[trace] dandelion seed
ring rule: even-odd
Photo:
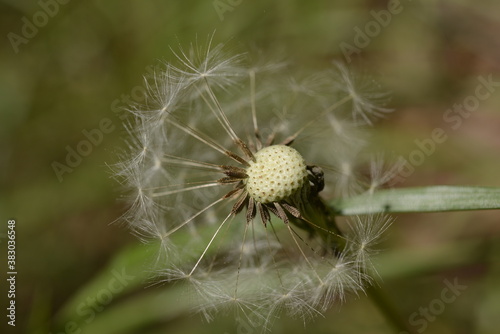
[[[132,112],[137,119],[137,129],[133,130],[131,152],[118,167],[118,173],[135,194],[131,207],[124,217],[136,234],[160,240],[166,255],[161,272],[166,282],[185,282],[199,298],[199,311],[211,320],[217,312],[231,307],[245,316],[254,315],[266,326],[281,314],[307,319],[323,312],[335,302],[344,300],[348,293],[362,290],[368,280],[366,269],[371,265],[372,245],[386,227],[384,218],[357,220],[350,231],[341,231],[326,200],[341,193],[361,192],[361,182],[357,179],[356,161],[366,142],[355,127],[360,118],[368,123],[387,111],[357,92],[354,82],[345,68],[338,65],[344,85],[332,93],[333,71],[311,76],[288,77],[290,71],[281,63],[274,66],[267,62],[260,65],[244,64],[244,55],[227,55],[222,45],[215,45],[211,35],[205,48],[196,43],[189,49],[176,53],[180,66],[168,64],[164,72],[158,73],[149,86],[151,97],[144,109],[134,105]],[[351,120],[346,118],[346,110],[350,110]]]
[[[370,185],[367,191],[371,193],[383,186],[387,184],[396,177],[398,173],[398,169],[395,165],[388,167],[382,155],[379,154],[372,157],[370,163],[370,177],[369,181]]]
[[[352,98],[352,116],[354,120],[369,125],[373,125],[373,121],[379,118],[383,118],[388,113],[392,112],[392,109],[384,107],[388,97],[387,93],[381,92],[378,88],[376,83],[370,80],[359,78],[352,74],[350,70],[341,63],[335,63],[336,69],[340,75],[341,80],[336,82],[336,87],[348,93]]]

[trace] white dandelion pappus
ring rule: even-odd
[[[291,69],[280,63],[275,66],[269,63],[259,66],[246,65],[244,55],[227,56],[222,45],[212,46],[212,37],[205,46],[195,45],[176,54],[180,66],[167,65],[149,84],[150,97],[146,106],[133,108],[137,126],[132,132],[131,154],[121,163],[119,174],[135,194],[131,208],[124,216],[130,227],[142,238],[149,237],[160,240],[165,257],[159,258],[164,282],[185,282],[199,298],[199,311],[211,320],[216,313],[231,307],[247,315],[255,315],[266,326],[282,313],[305,319],[323,313],[336,301],[343,301],[349,292],[361,291],[369,279],[365,268],[372,250],[368,246],[381,234],[376,228],[358,227],[372,223],[371,218],[356,218],[352,234],[337,227],[333,211],[324,201],[336,194],[335,185],[347,181],[339,172],[346,163],[341,152],[350,152],[349,165],[367,142],[358,138],[349,139],[348,129],[355,127],[354,122],[348,119],[359,96],[338,87],[338,77],[331,78],[332,72],[290,78]],[[371,101],[364,104],[363,113],[373,108],[376,116],[379,111]],[[336,143],[342,143],[342,150],[335,150]]]

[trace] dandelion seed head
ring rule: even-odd
[[[130,128],[129,152],[116,167],[116,173],[131,191],[131,207],[123,217],[134,233],[144,241],[157,240],[164,255],[158,257],[159,272],[164,282],[184,284],[198,302],[197,310],[208,320],[231,308],[247,317],[253,316],[266,326],[282,314],[305,319],[319,315],[334,303],[343,302],[348,294],[360,291],[369,280],[365,272],[369,266],[374,245],[385,228],[386,218],[352,220],[349,231],[341,231],[336,225],[327,202],[339,195],[350,195],[364,191],[357,169],[367,141],[358,125],[360,120],[373,122],[379,110],[374,102],[357,90],[356,82],[344,67],[311,75],[295,72],[283,62],[248,64],[244,54],[231,55],[211,36],[205,46],[197,43],[176,53],[177,64],[165,64],[165,70],[157,70],[146,86],[150,93],[145,105],[130,106],[136,121]],[[348,85],[332,85],[334,74]]]

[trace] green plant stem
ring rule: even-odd
[[[431,186],[429,187],[399,188],[382,190],[371,193],[365,193],[354,197],[338,199],[330,203],[333,207],[336,214],[343,216],[382,213],[428,212],[452,211],[473,210],[500,209],[500,188],[486,187],[442,186]]]
[[[381,288],[372,285],[368,287],[366,291],[367,295],[372,301],[378,309],[389,322],[398,333],[414,333],[409,327],[406,321],[405,322],[398,312],[395,306],[389,299],[387,295],[383,292]]]

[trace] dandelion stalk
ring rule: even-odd
[[[374,285],[367,287],[366,294],[382,314],[388,321],[393,327],[393,328],[399,332],[408,333],[413,333],[413,331],[404,320],[398,312],[395,305],[390,301],[388,297],[381,288]]]

